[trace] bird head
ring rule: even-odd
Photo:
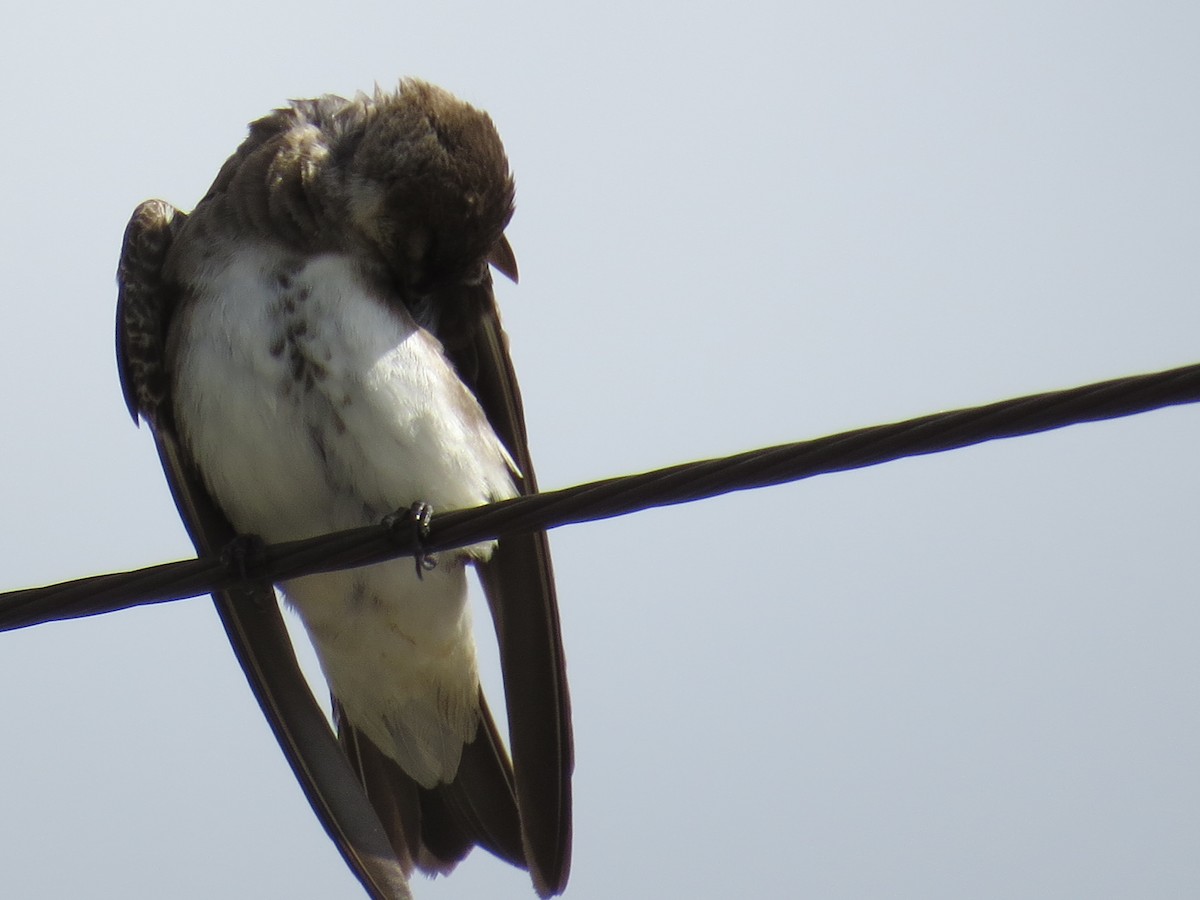
[[[333,151],[342,164],[351,227],[378,250],[404,288],[418,293],[434,290],[442,285],[478,283],[488,278],[488,262],[516,280],[515,260],[503,234],[514,209],[514,185],[502,143],[490,117],[445,91],[420,81],[407,80],[396,91],[358,98]]]

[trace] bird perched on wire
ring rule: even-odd
[[[120,262],[117,343],[122,385],[131,414],[149,422],[177,505],[200,553],[217,553],[239,535],[277,543],[367,524],[417,504],[449,509],[477,506],[535,490],[521,401],[495,301],[489,266],[516,280],[516,263],[504,232],[513,211],[514,187],[503,147],[489,116],[430,84],[409,80],[393,92],[292,102],[258,121],[190,215],[154,199],[138,206],[127,228]],[[446,873],[476,844],[529,871],[542,897],[563,891],[570,861],[572,738],[558,612],[545,534],[537,533],[442,553],[422,566],[403,559],[358,569],[301,577],[279,585],[310,635],[333,696],[337,746],[299,673],[273,596],[252,590],[214,595],[226,629],[260,703],[314,808],[370,894],[403,897],[411,869]],[[511,763],[480,689],[467,602],[467,568],[474,566],[483,582],[499,640],[509,719]]]

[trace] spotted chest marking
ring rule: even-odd
[[[290,380],[285,380],[281,388],[283,397],[288,399],[311,394],[319,387],[324,387],[329,378],[332,352],[328,344],[318,339],[317,330],[310,325],[312,317],[320,314],[313,310],[311,285],[295,282],[295,267],[281,267],[271,276],[279,293],[271,307],[271,316],[275,329],[269,348],[270,357],[285,360]],[[349,408],[354,400],[343,391],[336,399],[331,398],[326,411],[336,434],[346,434],[347,426],[336,407]],[[310,434],[323,457],[325,453],[318,429],[311,429]]]

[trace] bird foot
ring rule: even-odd
[[[407,508],[399,510],[384,517],[382,525],[391,532],[398,533],[400,529],[412,529],[412,536],[417,548],[414,554],[414,561],[418,578],[422,579],[425,572],[434,570],[437,564],[436,557],[431,553],[425,552],[422,548],[430,533],[430,524],[433,514],[433,505],[423,501],[417,501]]]
[[[252,534],[242,534],[236,536],[221,549],[219,557],[227,572],[236,577],[239,586],[248,588],[252,585],[257,585],[261,580],[253,574],[266,560],[265,543],[260,536]]]

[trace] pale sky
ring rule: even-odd
[[[130,211],[149,196],[191,208],[254,119],[289,98],[348,92],[419,75],[490,111],[505,139],[518,184],[518,211],[510,231],[522,284],[499,286],[543,488],[554,487],[961,406],[1200,361],[1200,6],[1152,2],[509,4],[211,2],[186,8],[133,0],[114,6],[24,4],[9,11],[0,39],[7,131],[1,147],[6,326],[0,334],[0,377],[7,391],[0,590],[146,565],[191,555],[146,431],[133,428],[120,397],[112,345],[117,250]],[[577,753],[573,898],[1114,898],[1200,896],[1200,565],[1196,549],[1200,408],[1183,407],[557,531],[552,535],[574,704]],[[0,744],[0,896],[27,898],[355,898],[363,896],[303,798],[236,665],[208,599],[201,599],[0,635],[0,674],[6,738]],[[477,851],[450,878],[414,880],[417,900],[533,898],[528,876]],[[477,624],[498,703],[489,624]]]

